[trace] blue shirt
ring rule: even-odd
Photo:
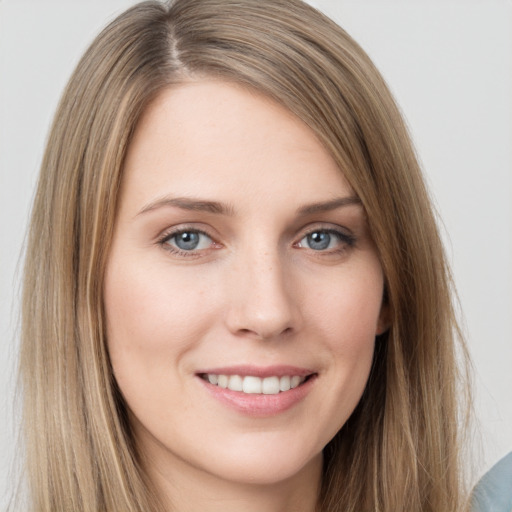
[[[472,504],[472,512],[512,512],[512,451],[491,468],[480,480],[473,491]]]

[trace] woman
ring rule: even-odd
[[[310,7],[297,1],[180,0],[169,4],[147,2],[128,10],[98,36],[79,64],[62,98],[48,142],[33,212],[25,274],[21,369],[24,387],[27,467],[33,510],[251,510],[456,511],[466,507],[460,472],[455,324],[451,302],[449,276],[429,200],[403,121],[383,80],[366,55],[344,31]]]

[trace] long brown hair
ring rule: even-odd
[[[460,466],[459,372],[456,359],[457,327],[452,306],[450,277],[431,205],[406,128],[386,84],[364,51],[336,24],[300,0],[179,0],[170,3],[144,2],[126,11],[97,37],[73,73],[57,111],[42,165],[32,216],[25,267],[22,324],[21,372],[24,397],[24,427],[32,511],[153,511],[162,510],[136,454],[125,409],[111,371],[106,345],[102,292],[104,271],[113,229],[125,155],[140,115],[162,89],[193,76],[210,76],[254,88],[283,105],[308,124],[329,151],[364,206],[385,275],[385,296],[390,312],[390,329],[377,339],[372,372],[364,394],[355,412],[325,449],[323,487],[319,507],[322,511],[365,512],[455,512],[465,509]],[[463,361],[466,356],[462,341],[459,345]]]

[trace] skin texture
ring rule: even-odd
[[[376,334],[382,332],[385,314],[382,309],[383,275],[376,251],[368,232],[363,209],[357,200],[331,209],[315,209],[299,215],[297,210],[313,203],[327,203],[354,195],[335,163],[307,126],[278,104],[253,91],[220,81],[200,80],[167,89],[151,104],[138,126],[127,157],[116,226],[105,281],[108,345],[115,377],[126,402],[137,443],[149,474],[164,498],[178,510],[313,511],[317,499],[322,465],[322,449],[346,421],[362,395],[370,370]],[[199,374],[208,370],[247,364],[263,371],[273,365],[293,365],[313,375],[304,394],[292,407],[272,413],[256,414],[234,408],[217,399]],[[177,251],[176,229],[201,234],[196,249]],[[312,244],[311,231],[331,238],[327,248]],[[171,204],[175,198],[199,201],[191,210],[185,203]]]

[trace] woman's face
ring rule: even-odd
[[[126,160],[119,209],[105,282],[105,304],[108,323],[108,343],[114,374],[127,405],[137,444],[160,475],[206,474],[231,482],[273,484],[303,473],[320,471],[322,450],[352,413],[364,390],[370,370],[376,334],[382,330],[383,275],[376,251],[370,238],[363,209],[339,169],[310,129],[283,107],[254,92],[224,82],[204,80],[177,86],[163,92],[145,113],[137,129]]]

